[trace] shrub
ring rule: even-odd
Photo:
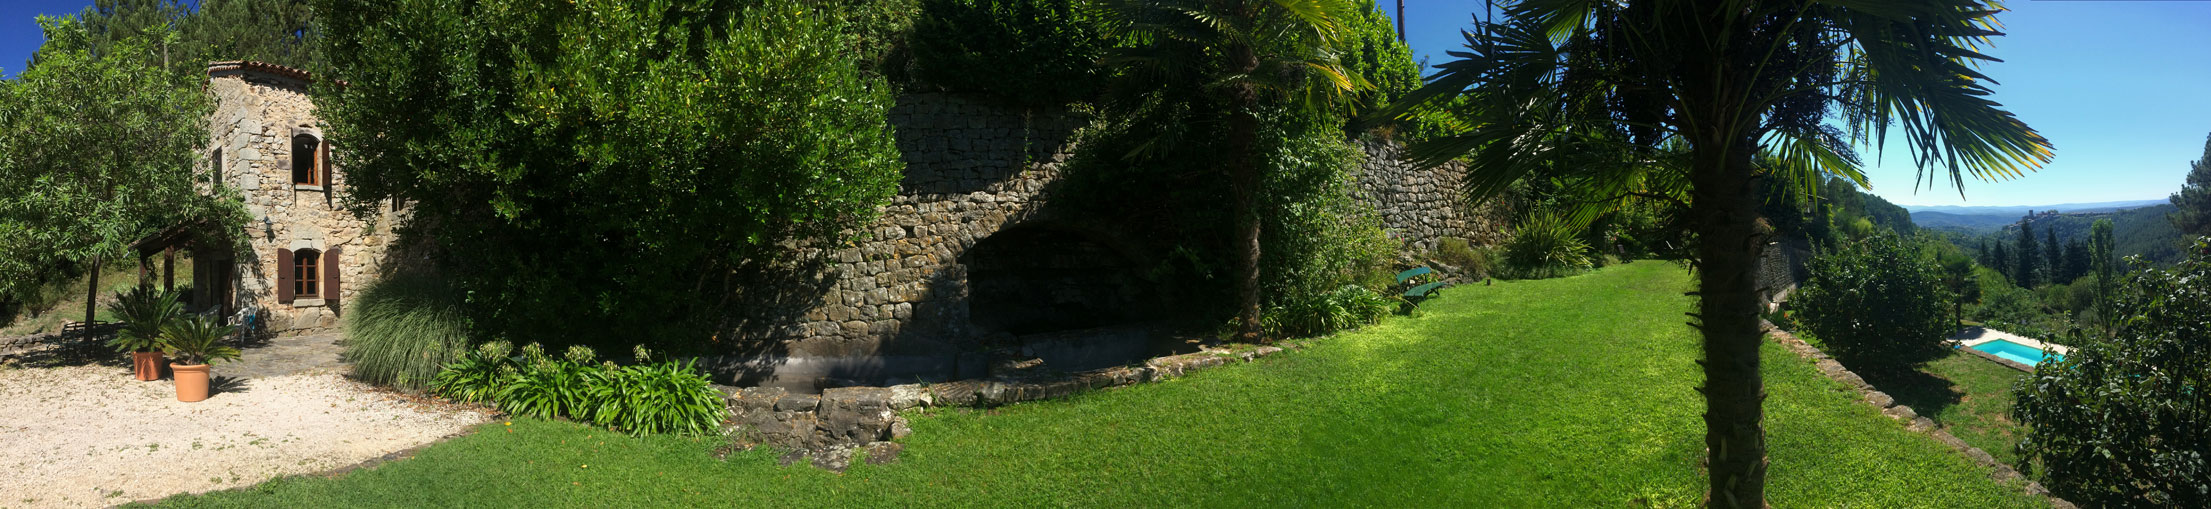
[[[1334,291],[1302,298],[1288,299],[1269,309],[1261,318],[1268,337],[1293,337],[1323,334],[1377,322],[1397,306],[1397,299],[1378,294],[1362,286],[1353,284],[1341,286]]]
[[[446,365],[455,362],[468,347],[467,321],[450,289],[433,277],[403,272],[381,280],[361,291],[346,315],[347,339],[343,357],[354,365],[353,376],[370,383],[420,389],[430,383]]]
[[[1487,247],[1474,247],[1464,238],[1447,237],[1440,240],[1433,256],[1436,261],[1454,266],[1469,277],[1480,278],[1493,274],[1493,251]]]
[[[1832,355],[1856,368],[1895,372],[1906,370],[1942,355],[1948,350],[1941,344],[1955,325],[1948,320],[1948,295],[1941,284],[1941,268],[1907,241],[1883,230],[1856,242],[1846,241],[1808,262],[1810,277],[1790,300],[1806,330],[1822,341]]]
[[[1590,269],[1589,246],[1580,239],[1580,231],[1563,215],[1551,213],[1535,213],[1524,220],[1515,230],[1513,237],[1504,244],[1503,276],[1520,279],[1537,279],[1571,275]]]
[[[162,333],[163,351],[177,364],[185,365],[208,364],[213,362],[237,360],[241,354],[240,350],[219,343],[234,332],[234,327],[221,324],[208,317],[196,315],[170,322],[164,326]]]
[[[517,357],[508,343],[494,341],[467,352],[438,375],[431,387],[438,393],[461,401],[493,403],[509,414],[543,418],[564,418],[629,432],[634,435],[653,433],[704,434],[713,431],[721,420],[724,404],[705,375],[689,364],[670,360],[652,364],[645,348],[635,349],[637,365],[623,366],[600,362],[590,348],[573,345],[559,358],[548,356],[538,344],[526,345]]]
[[[2060,496],[2087,506],[2211,507],[2211,353],[2211,286],[2211,242],[2197,241],[2193,255],[2168,270],[2148,270],[2129,277],[2113,297],[2118,330],[2110,340],[2080,342],[2063,361],[2043,365],[2016,387],[2013,417],[2029,429],[2017,448],[2023,457],[2040,460],[2043,483]]]
[[[924,84],[951,90],[991,93],[1024,104],[1052,106],[1094,97],[1104,72],[1098,62],[1107,44],[1100,22],[1076,0],[923,0],[912,29],[913,74]]]

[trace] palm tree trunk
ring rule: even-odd
[[[1258,199],[1261,175],[1257,143],[1259,125],[1257,93],[1250,84],[1238,84],[1231,87],[1229,129],[1227,142],[1230,153],[1229,169],[1235,218],[1237,258],[1235,270],[1238,297],[1236,341],[1252,343],[1261,341],[1260,288],[1261,230]],[[1230,48],[1231,61],[1238,73],[1249,73],[1257,68],[1257,60],[1253,49],[1246,44]]]
[[[1710,507],[1762,507],[1767,462],[1761,422],[1763,398],[1759,351],[1763,334],[1759,327],[1755,271],[1765,239],[1754,231],[1756,208],[1752,186],[1751,156],[1756,147],[1753,139],[1712,141],[1696,144],[1692,214],[1697,234],[1699,298],[1697,322],[1703,333],[1706,411],[1709,494]]]

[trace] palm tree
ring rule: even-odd
[[[1464,132],[1418,144],[1410,152],[1427,165],[1468,156],[1467,194],[1481,199],[1525,176],[1542,174],[1596,197],[1646,197],[1676,201],[1687,209],[1700,302],[1690,324],[1703,332],[1709,503],[1719,507],[1761,507],[1766,468],[1759,355],[1760,333],[1755,268],[1767,238],[1757,227],[1756,187],[1764,178],[1788,181],[1801,192],[1813,193],[1821,174],[1849,176],[1862,182],[1850,143],[1880,143],[1894,124],[1903,127],[1901,141],[1923,170],[1914,185],[1932,186],[1945,173],[1962,195],[1964,174],[1985,180],[2018,176],[2050,159],[2050,142],[1987,98],[1991,81],[1973,66],[1995,59],[1976,51],[1997,33],[1994,6],[1977,0],[1870,1],[1850,0],[1683,0],[1625,2],[1517,2],[1504,7],[1507,19],[1467,38],[1467,49],[1390,112],[1402,115],[1465,98],[1459,115],[1477,122]]]
[[[1225,157],[1235,219],[1237,314],[1238,341],[1260,340],[1260,188],[1264,173],[1259,141],[1263,108],[1278,106],[1315,109],[1330,106],[1369,86],[1339,63],[1335,50],[1348,38],[1342,21],[1355,13],[1346,0],[1117,0],[1102,4],[1110,28],[1123,43],[1105,62],[1118,69],[1114,94],[1122,104],[1146,104],[1168,95],[1215,103],[1225,116],[1225,135],[1218,148]]]

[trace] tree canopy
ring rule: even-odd
[[[370,4],[331,0],[315,4],[324,35],[315,39],[333,79],[319,83],[314,98],[351,187],[350,206],[363,211],[396,199],[412,205],[414,215],[403,234],[433,240],[431,256],[467,298],[472,320],[487,333],[545,342],[655,342],[672,352],[699,347],[709,324],[742,288],[739,267],[788,255],[787,242],[839,243],[895,191],[902,165],[885,118],[892,99],[887,85],[853,58],[862,40],[840,10],[805,2],[590,0],[523,7],[503,0]]]
[[[2178,209],[2169,216],[2174,225],[2188,235],[2211,236],[2211,135],[2207,135],[2203,157],[2189,164],[2191,169],[2181,190],[2168,199]]]

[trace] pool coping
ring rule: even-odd
[[[1989,360],[2014,369],[2030,373],[2035,372],[2035,366],[2007,359],[1973,347],[1995,341],[2007,341],[2032,348],[2051,351],[2063,356],[2069,356],[2073,353],[2071,347],[2054,343],[2050,343],[1998,330],[1972,325],[1961,330],[1945,341],[1960,351]]]

